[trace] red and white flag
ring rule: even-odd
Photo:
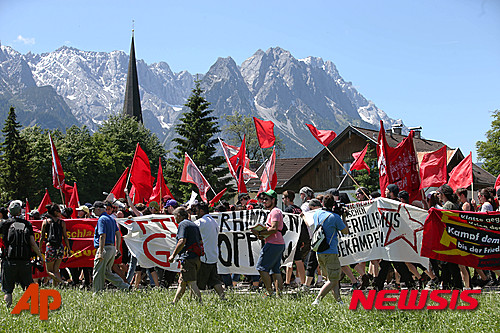
[[[52,163],[52,167],[53,185],[56,189],[60,189],[63,188],[63,183],[64,185],[65,178],[60,159],[50,134],[49,132],[49,138],[51,147]]]
[[[357,170],[359,171],[364,169],[368,171],[368,173],[370,173],[370,169],[364,160],[369,144],[367,144],[363,150],[359,152],[352,153],[353,158],[355,159],[353,163],[351,164],[350,169],[351,170]]]
[[[449,176],[448,185],[455,191],[459,188],[466,188],[472,184],[473,182],[472,157],[472,151],[467,157],[466,157],[450,172]]]
[[[319,130],[314,126],[311,124],[306,124],[306,125],[309,129],[311,133],[322,145],[326,147],[335,139],[336,135],[337,134],[333,131],[329,130]]]
[[[427,153],[423,156],[422,161],[420,165],[420,176],[421,180],[420,189],[431,187],[438,187],[447,183],[447,147],[445,144],[443,147],[433,152]]]
[[[153,188],[153,179],[151,175],[151,171],[149,159],[138,143],[137,144],[136,149],[132,163],[130,171],[131,175],[130,178],[130,182],[134,185],[135,189],[135,200],[138,202],[142,202],[149,199],[151,195]]]
[[[230,145],[226,143],[221,139],[219,137],[219,140],[231,174],[238,181],[238,177],[235,172],[236,166],[232,162],[236,160],[236,156],[239,152],[240,148],[235,146]],[[249,169],[249,164],[250,160],[245,153],[245,166],[243,176],[246,181],[253,178],[259,178],[256,173]]]
[[[185,154],[185,161],[181,178],[181,182],[186,182],[194,184],[198,187],[200,196],[204,202],[208,202],[206,195],[211,186],[209,184],[205,177],[202,174],[196,165],[192,160],[186,152]]]
[[[273,180],[277,179],[275,170],[276,158],[276,153],[274,147],[273,150],[272,154],[267,162],[264,170],[261,176],[261,185],[258,192],[259,193],[268,191],[270,189],[275,189],[277,184],[276,185],[277,181],[272,182],[274,181]]]
[[[498,190],[500,187],[500,175],[496,178],[495,185],[495,191],[499,191]]]
[[[261,120],[255,117],[253,117],[254,122],[260,147],[263,148],[268,148],[272,147],[275,143],[274,127],[274,123],[271,121],[267,121]]]

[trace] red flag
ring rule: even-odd
[[[449,176],[448,184],[454,191],[458,188],[466,188],[473,183],[472,160],[472,151],[466,158],[465,158],[450,172]]]
[[[420,176],[421,180],[420,189],[423,189],[429,187],[438,187],[446,183],[447,179],[447,147],[446,145],[441,148],[433,152],[427,153],[423,156],[422,161],[420,165]]]
[[[129,167],[127,167],[120,177],[116,184],[114,186],[110,193],[112,193],[116,199],[122,198],[126,198],[126,194],[125,194],[124,190],[126,186]]]
[[[232,162],[234,165],[236,176],[237,174],[238,193],[247,193],[247,190],[244,178],[244,169],[246,161],[246,147],[245,143],[246,135],[244,135],[243,140],[237,155],[234,156]]]
[[[316,129],[316,127],[311,124],[306,124],[306,125],[309,129],[311,133],[322,145],[326,147],[327,146],[335,139],[336,135],[337,134],[333,131],[327,130],[320,130]]]
[[[212,207],[216,204],[215,203],[219,202],[222,197],[227,190],[227,188],[226,188],[220,192],[211,200],[210,200],[209,204],[211,208]]]
[[[38,210],[40,214],[41,215],[47,211],[48,210],[44,207],[47,205],[51,203],[52,202],[49,195],[47,188],[44,196],[39,206]]]
[[[63,170],[61,164],[60,159],[52,139],[50,133],[49,134],[49,138],[51,147],[52,163],[52,167],[53,185],[56,189],[60,189],[63,184],[64,184],[65,178]]]
[[[352,153],[352,155],[355,160],[350,166],[350,170],[361,170],[365,169],[366,170],[370,173],[370,169],[366,163],[365,164],[364,158],[366,154],[369,145],[367,144],[364,149],[360,152],[358,152]]]
[[[169,195],[172,199],[173,197],[170,191],[166,185],[163,174],[161,162],[161,156],[159,159],[159,166],[157,176],[157,181],[155,186],[153,189],[151,197],[149,198],[149,202],[154,201],[155,201],[160,204],[162,203],[162,199],[165,195]]]
[[[270,189],[274,189],[276,185],[277,184],[274,184],[274,188],[272,188],[273,178],[275,178],[275,169],[276,155],[274,147],[273,150],[272,154],[266,164],[265,169],[261,176],[261,185],[258,192],[259,193],[268,191]]]
[[[260,147],[263,148],[267,148],[271,147],[275,144],[274,125],[273,121],[267,121],[261,120],[255,117],[253,117],[254,122]]]
[[[185,161],[181,178],[181,182],[188,182],[194,184],[198,187],[200,196],[204,202],[208,202],[206,195],[211,186],[209,184],[198,168],[186,152],[185,155]]]
[[[495,185],[495,191],[499,191],[498,190],[500,187],[500,175],[499,175],[496,180]]]
[[[25,216],[25,220],[29,220],[29,216],[30,208],[28,200],[28,198],[26,198]]]
[[[420,179],[417,167],[418,163],[413,142],[414,133],[412,130],[409,135],[394,148],[388,146],[386,141],[385,132],[382,120],[377,146],[379,174],[379,181],[381,193],[385,198],[385,189],[390,184],[396,184],[400,190],[406,190],[410,196],[410,202],[422,199],[420,188]]]
[[[64,203],[67,207],[74,191],[73,186],[72,186],[65,183],[62,186],[62,190],[64,197]]]
[[[236,165],[232,163],[237,160],[235,156],[239,153],[240,148],[235,146],[230,145],[226,143],[221,139],[219,137],[219,140],[223,150],[229,170],[233,177],[237,180],[238,178],[235,171]],[[256,173],[249,169],[249,164],[250,160],[245,153],[245,158],[244,179],[247,180],[253,178],[259,178]]]
[[[69,201],[68,207],[72,208],[73,209],[72,218],[77,218],[77,213],[76,209],[80,206],[79,198],[77,189],[76,182],[74,182],[73,190],[72,193],[71,197]]]
[[[146,154],[142,149],[138,142],[137,145],[134,157],[130,171],[131,175],[130,177],[130,181],[134,186],[136,190],[136,199],[139,203],[150,198],[153,188],[153,183],[151,174],[151,170],[149,160]]]

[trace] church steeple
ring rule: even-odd
[[[129,116],[133,117],[139,122],[143,123],[141,104],[137,72],[136,63],[135,53],[134,38],[134,31],[132,31],[132,37],[128,70],[126,87],[123,114]]]

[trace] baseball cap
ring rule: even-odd
[[[277,199],[277,193],[273,190],[271,189],[265,192],[262,193],[270,197]]]

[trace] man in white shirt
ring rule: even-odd
[[[198,288],[202,290],[212,287],[216,290],[221,299],[225,298],[221,280],[217,272],[218,252],[218,240],[219,226],[218,224],[209,213],[208,204],[201,202],[193,207],[197,216],[200,218],[193,222],[199,227],[203,242],[205,254],[200,257],[201,263],[197,278]]]

